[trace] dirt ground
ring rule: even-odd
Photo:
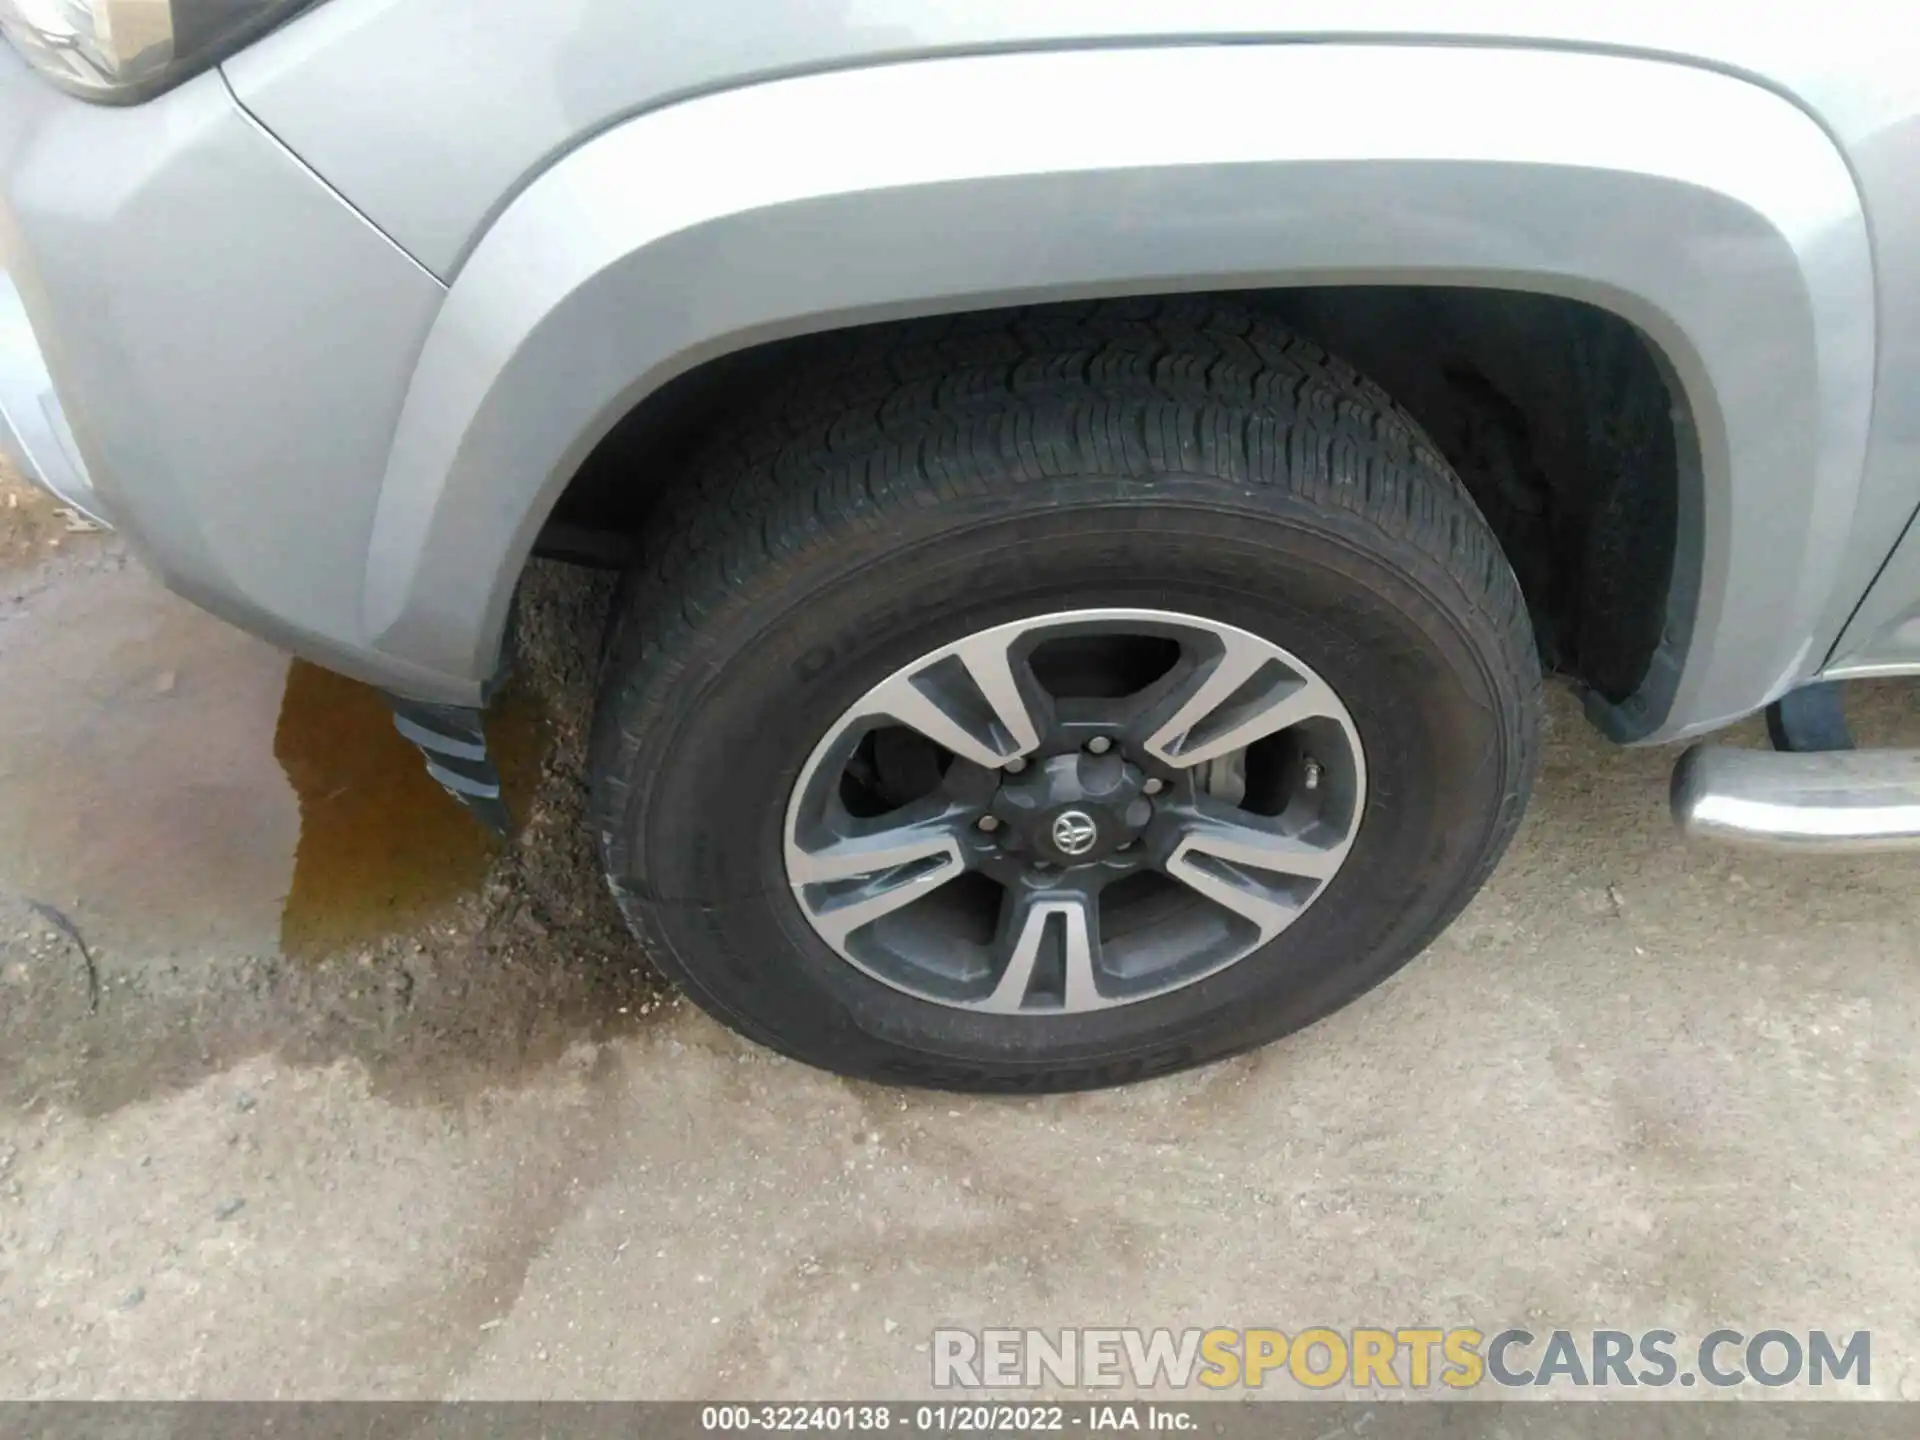
[[[0,1397],[844,1397],[925,1394],[934,1326],[1433,1325],[1873,1330],[1873,1394],[1920,1399],[1920,980],[1912,861],[1766,858],[1680,845],[1664,813],[1671,753],[1612,750],[1557,696],[1544,778],[1522,835],[1489,888],[1427,954],[1388,985],[1291,1042],[1207,1070],[1112,1093],[1028,1101],[894,1092],[809,1071],[741,1042],[665,991],[618,927],[581,826],[581,725],[604,586],[553,569],[528,594],[524,682],[500,722],[523,833],[497,850],[428,784],[372,697],[217,623],[161,591],[110,536],[76,535],[27,491],[0,485]],[[1859,695],[1855,721],[1870,738],[1920,744],[1910,691],[1882,685]]]

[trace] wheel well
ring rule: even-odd
[[[1606,311],[1578,301],[1523,292],[1431,286],[1365,286],[1235,292],[1234,299],[1266,309],[1376,380],[1422,424],[1484,512],[1520,580],[1545,664],[1617,704],[1637,690],[1661,641],[1680,554],[1680,437],[1673,418],[1684,397],[1669,387],[1662,358],[1636,327]],[[699,446],[725,418],[789,372],[817,362],[838,337],[811,334],[721,356],[675,379],[640,403],[595,447],[557,504],[540,538],[537,553],[588,563],[618,564]]]

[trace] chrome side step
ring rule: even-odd
[[[1920,849],[1920,750],[1867,749],[1793,753],[1702,745],[1688,750],[1679,761],[1672,777],[1671,802],[1675,822],[1686,837],[1782,851],[1865,852]]]

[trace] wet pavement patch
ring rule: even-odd
[[[0,663],[9,679],[0,696],[0,885],[70,918],[76,932],[112,945],[178,949],[211,942],[276,949],[309,960],[416,926],[479,889],[503,846],[432,781],[417,750],[397,733],[385,699],[366,685],[285,655],[164,594],[107,536],[74,535],[64,555],[42,551],[30,587],[0,614]],[[492,707],[487,726],[510,806],[523,818],[532,805],[549,739],[541,704],[525,684],[510,688]],[[35,549],[51,543],[46,505],[35,501],[0,512],[0,531]]]
[[[0,581],[0,1106],[57,1106],[97,1115],[192,1085],[264,1050],[303,1066],[357,1060],[379,1092],[436,1104],[533,1075],[576,1044],[624,1034],[662,1011],[660,985],[608,898],[583,812],[585,732],[605,586],[558,567],[537,567],[523,611],[538,641],[487,719],[518,833],[496,840],[432,781],[376,691],[288,656],[166,593],[111,535],[75,534]]]
[[[298,799],[299,833],[280,929],[281,948],[292,957],[314,957],[427,920],[450,901],[476,890],[500,854],[500,844],[428,776],[418,751],[396,732],[386,702],[368,686],[297,660],[290,666],[272,749]],[[508,690],[490,710],[486,731],[510,810],[523,817],[532,799],[545,743],[538,704],[523,687]]]

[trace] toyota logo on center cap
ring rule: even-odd
[[[1053,843],[1062,854],[1075,857],[1085,854],[1092,849],[1098,837],[1097,826],[1090,816],[1081,811],[1069,810],[1058,815],[1052,823],[1051,836]]]

